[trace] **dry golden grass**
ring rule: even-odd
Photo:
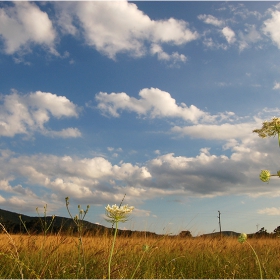
[[[247,244],[239,244],[236,238],[194,238],[164,237],[160,238],[144,237],[117,237],[112,263],[111,278],[130,278],[135,271],[134,278],[159,278],[216,278],[260,278],[259,271],[253,252]],[[84,278],[85,274],[89,278],[108,278],[108,257],[112,243],[112,236],[83,236],[83,241],[85,252],[86,268],[78,259],[78,238],[74,236],[50,235],[46,237],[38,235],[31,236],[25,235],[14,235],[0,234],[0,278],[54,278]],[[280,278],[280,239],[274,239],[264,238],[262,239],[249,239],[248,241],[254,248],[259,257],[262,267],[264,278]]]

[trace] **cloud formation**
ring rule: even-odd
[[[31,133],[36,131],[48,136],[57,137],[78,137],[82,135],[77,128],[70,128],[59,131],[55,131],[47,130],[44,125],[49,121],[51,116],[59,119],[63,117],[78,117],[78,107],[64,96],[58,96],[55,94],[45,92],[37,91],[36,92],[24,95],[19,94],[14,89],[11,94],[1,96],[0,103],[0,136],[14,137],[17,134],[24,134],[28,135]]]
[[[139,115],[147,116],[151,118],[163,118],[167,117],[176,118],[181,118],[186,121],[196,122],[203,117],[207,117],[207,113],[204,112],[192,104],[188,107],[184,102],[177,106],[175,98],[174,100],[169,93],[161,90],[157,88],[143,88],[139,93],[140,99],[128,96],[125,92],[119,93],[113,93],[109,94],[101,92],[94,97],[98,103],[98,107],[104,114],[108,114],[114,117],[120,117],[119,111],[124,111],[124,110],[137,113]]]
[[[280,22],[280,11],[273,11],[271,14],[271,18],[265,21],[264,22],[263,32],[268,36],[270,37],[272,41],[273,41],[276,45],[280,50],[280,32],[279,28]]]
[[[162,51],[161,44],[181,45],[197,39],[199,34],[195,31],[191,31],[187,22],[172,18],[164,20],[152,20],[139,9],[135,4],[124,1],[114,2],[68,2],[56,3],[57,17],[57,21],[62,31],[72,35],[77,35],[81,26],[83,32],[80,33],[84,36],[86,44],[93,47],[110,58],[114,59],[118,53],[128,53],[136,57],[145,56],[150,47],[152,54],[157,54],[159,59],[168,60],[174,59],[184,61],[186,56],[175,53],[170,55]],[[155,45],[160,46],[155,52]],[[76,18],[79,24],[74,24]]]
[[[209,24],[216,26],[219,26],[217,27],[224,25],[224,21],[220,20],[215,17],[211,15],[202,14],[198,16],[198,19],[203,21],[204,23]]]
[[[271,180],[269,185],[262,183],[258,177],[260,170],[265,168],[273,170],[280,165],[280,161],[275,155],[273,144],[273,139],[263,140],[252,133],[240,139],[228,139],[225,149],[232,151],[230,156],[222,153],[218,155],[211,153],[210,148],[201,148],[199,153],[195,156],[177,156],[173,153],[161,154],[141,165],[126,163],[113,164],[103,157],[82,158],[70,156],[62,156],[38,154],[28,156],[17,155],[10,151],[2,150],[0,156],[0,163],[3,168],[0,171],[1,180],[0,189],[5,196],[4,200],[6,204],[22,199],[39,203],[40,199],[52,204],[63,201],[66,196],[72,197],[81,203],[100,204],[115,203],[121,200],[123,192],[127,194],[127,199],[137,206],[146,200],[155,198],[175,195],[201,197],[212,197],[224,195],[280,196],[277,181]]]
[[[230,44],[234,43],[236,39],[235,38],[235,33],[232,29],[227,26],[222,29],[222,33],[225,37],[228,43]]]
[[[172,128],[172,132],[180,134],[180,135],[189,136],[192,138],[196,138],[214,140],[240,139],[245,137],[249,135],[256,126],[258,126],[259,122],[255,122],[234,124],[230,123],[225,123],[218,125],[204,124],[200,124],[192,126],[187,126],[183,127],[175,126]]]
[[[280,214],[280,208],[272,207],[271,208],[267,208],[261,209],[257,212],[260,214],[263,214],[275,216],[279,216]]]
[[[40,45],[46,48],[54,54],[56,54],[54,47],[54,42],[56,37],[56,33],[52,23],[48,16],[48,14],[40,10],[36,4],[28,2],[18,1],[19,2],[14,2],[12,6],[6,5],[0,9],[0,35],[4,42],[4,50],[6,54],[13,54],[19,51],[29,52],[32,45]]]
[[[262,36],[267,35],[275,45],[280,48],[280,39],[279,31],[280,13],[277,5],[262,15],[256,11],[252,11],[240,6],[233,8],[230,4],[228,8],[233,18],[222,19],[210,14],[201,14],[196,17],[209,26],[206,31],[196,29],[183,20],[173,18],[154,20],[139,9],[136,4],[125,1],[109,2],[105,1],[65,2],[53,2],[54,15],[50,16],[47,12],[41,10],[41,6],[35,3],[21,1],[5,5],[0,10],[0,37],[4,45],[4,52],[9,55],[17,53],[22,55],[31,52],[34,46],[40,46],[56,56],[60,56],[55,47],[64,36],[69,34],[77,38],[83,38],[85,44],[92,47],[112,59],[116,59],[118,54],[125,53],[137,58],[150,54],[172,66],[187,61],[187,56],[176,51],[168,52],[164,50],[164,46],[174,47],[186,44],[201,38],[205,47],[212,49],[222,49],[227,50],[229,46],[237,46],[241,51],[259,42],[260,46],[265,43]],[[250,17],[255,18],[257,22],[245,22],[243,27],[235,27],[242,17],[242,22]],[[226,39],[226,43],[215,37],[219,33]],[[262,18],[267,17],[268,13],[271,17],[261,22]],[[18,62],[23,61],[18,58],[13,59]]]
[[[157,118],[176,118],[196,124],[200,122],[207,123],[214,123],[230,119],[235,117],[233,112],[229,112],[219,113],[215,115],[210,115],[209,113],[202,110],[193,105],[188,106],[184,103],[177,104],[175,99],[168,92],[155,88],[145,88],[139,91],[140,100],[132,97],[123,92],[119,93],[111,93],[101,92],[96,94],[95,98],[98,104],[97,107],[103,114],[115,117],[119,117],[122,111],[134,112],[141,116],[148,117],[152,119]],[[173,131],[177,133],[187,134],[188,128],[173,127]]]

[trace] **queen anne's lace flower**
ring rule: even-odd
[[[270,120],[272,121],[267,121],[263,122],[263,125],[261,129],[256,129],[252,131],[259,134],[258,135],[262,138],[271,137],[277,135],[278,135],[279,148],[280,146],[280,118],[274,117]]]
[[[265,182],[269,182],[271,175],[269,170],[261,170],[260,176],[259,176],[261,181]]]
[[[105,219],[109,222],[114,223],[122,222],[126,222],[130,213],[133,211],[134,207],[132,206],[129,207],[128,205],[120,206],[120,207],[115,204],[115,205],[110,206],[109,204],[106,208],[105,206],[106,212],[106,216],[110,219]]]
[[[240,243],[244,243],[247,239],[247,234],[245,233],[241,233],[239,237],[238,236],[238,240]]]

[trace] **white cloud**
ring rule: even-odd
[[[246,29],[245,27],[245,32],[247,33],[239,32],[239,48],[241,51],[250,46],[250,44],[255,43],[261,40],[262,38],[260,33],[256,30],[256,26],[254,25],[247,25]]]
[[[3,196],[0,195],[0,203],[4,203],[6,200]]]
[[[63,138],[74,138],[81,137],[82,135],[80,131],[76,128],[66,128],[68,129],[63,129],[60,131],[47,130],[43,130],[42,133],[43,134],[46,136],[52,137],[54,138],[58,137]]]
[[[215,41],[211,38],[205,38],[203,39],[203,43],[207,48],[214,49],[220,49],[225,50],[227,49],[227,45],[222,43],[222,44]]]
[[[64,32],[74,35],[78,33],[77,28],[74,24],[74,19],[78,19],[79,23],[83,30],[83,35],[87,44],[94,47],[99,51],[111,58],[114,59],[117,53],[121,53],[125,52],[137,57],[145,55],[148,47],[144,44],[160,44],[165,43],[175,45],[179,45],[187,43],[198,38],[198,34],[192,31],[188,28],[188,24],[184,21],[171,18],[166,20],[160,20],[156,21],[151,19],[137,8],[136,4],[125,2],[127,1],[113,2],[103,2],[93,1],[91,2],[84,2],[56,3],[58,22]],[[184,59],[184,57],[179,55],[179,59]],[[162,59],[162,52],[158,59]],[[177,56],[176,52],[171,57]]]
[[[8,54],[12,54],[16,52],[21,50],[28,51],[31,44],[36,44],[41,45],[47,47],[53,54],[57,54],[54,48],[54,41],[56,37],[56,34],[53,28],[52,23],[48,17],[47,13],[41,11],[36,4],[28,2],[18,1],[20,2],[14,2],[13,6],[4,5],[4,7],[0,9],[0,34],[4,42],[5,48],[5,52]]]
[[[275,83],[273,89],[274,90],[276,90],[280,89],[280,83],[276,82]]]
[[[39,201],[48,200],[51,205],[63,200],[67,196],[77,199],[79,203],[96,204],[116,203],[121,201],[123,192],[127,194],[127,198],[133,206],[148,199],[175,195],[186,196],[209,197],[234,194],[246,194],[252,196],[280,196],[277,180],[271,180],[269,185],[265,184],[259,180],[259,173],[261,169],[273,170],[280,165],[280,159],[275,156],[275,147],[277,143],[277,139],[262,140],[249,129],[248,134],[230,135],[237,138],[226,139],[226,144],[222,147],[228,151],[226,156],[220,150],[220,155],[213,154],[208,147],[202,148],[196,156],[177,156],[173,153],[159,154],[153,159],[148,161],[141,166],[121,162],[115,165],[103,157],[84,158],[37,154],[30,156],[20,156],[8,151],[1,151],[0,155],[1,175],[0,188],[7,205],[16,199],[21,199],[42,205]],[[32,193],[28,188],[32,188]]]
[[[266,208],[259,210],[258,211],[259,214],[274,215],[278,215],[276,216],[280,215],[280,208],[272,207],[270,208]]]
[[[56,118],[67,117],[78,117],[77,106],[75,105],[64,96],[58,96],[54,94],[39,91],[25,95],[21,95],[14,91],[9,95],[5,95],[1,96],[0,111],[0,136],[5,136],[12,137],[18,134],[29,134],[35,131],[41,132],[46,135],[64,137],[77,137],[81,135],[77,128],[72,128],[64,129],[61,131],[53,131],[47,130],[44,126],[50,119],[51,115]]]
[[[182,127],[176,126],[172,128],[172,132],[177,133],[183,135],[187,135],[193,138],[197,138],[214,140],[227,140],[233,138],[238,139],[243,138],[251,134],[253,129],[258,125],[255,121],[251,123],[246,123],[234,124],[226,123],[218,125],[214,125],[200,124],[192,126],[188,126]]]
[[[151,215],[151,211],[147,210],[146,210],[135,208],[132,213],[133,216],[140,217],[147,217]]]
[[[113,93],[109,94],[102,92],[96,95],[96,99],[98,103],[98,107],[103,113],[111,115],[115,117],[119,117],[118,111],[126,110],[129,111],[134,112],[140,115],[148,116],[151,118],[157,118],[172,117],[181,118],[187,121],[196,122],[201,118],[207,117],[207,113],[204,112],[193,105],[187,108],[186,104],[182,103],[179,105],[176,104],[176,100],[172,98],[170,94],[157,88],[146,88],[139,91],[140,100],[129,96],[125,93]]]
[[[157,44],[153,44],[151,47],[151,53],[154,54],[152,55],[157,54],[159,60],[167,61],[171,61],[174,65],[175,64],[178,62],[185,62],[187,61],[187,57],[185,55],[181,54],[177,53],[179,52],[174,52],[170,55],[162,50],[161,46]]]
[[[279,27],[280,23],[280,11],[273,11],[271,14],[272,17],[264,22],[263,32],[268,36],[271,38],[271,39],[278,47],[280,50],[280,31]]]
[[[222,34],[224,35],[226,39],[229,44],[234,43],[236,39],[235,36],[235,32],[231,29],[228,27],[224,27],[222,30]]]
[[[87,158],[73,158],[69,156],[60,157],[52,155],[44,155],[40,154],[32,156],[21,156],[15,157],[11,154],[4,153],[0,159],[0,164],[5,166],[1,171],[1,178],[7,178],[0,181],[0,190],[7,194],[11,193],[20,199],[23,195],[27,199],[36,199],[35,195],[26,188],[22,188],[21,185],[11,186],[14,179],[9,177],[10,172],[21,178],[23,185],[36,186],[36,192],[41,189],[42,191],[47,189],[56,194],[56,200],[60,200],[67,196],[83,199],[91,203],[95,203],[99,204],[103,202],[120,201],[122,198],[119,189],[128,188],[125,192],[128,198],[131,197],[135,200],[138,195],[141,200],[141,185],[144,185],[146,180],[150,179],[151,175],[145,166],[141,167],[130,163],[122,163],[118,165],[113,165],[107,160],[101,157]],[[48,194],[48,199],[53,200],[52,195]]]
[[[221,20],[219,20],[215,17],[211,15],[202,14],[198,16],[198,19],[203,21],[204,23],[209,24],[216,26],[220,26],[224,24],[225,23]]]
[[[75,105],[64,96],[58,96],[55,94],[45,92],[37,91],[35,93],[31,93],[28,98],[29,100],[29,105],[33,107],[40,108],[42,108],[50,112],[53,116],[57,118],[61,118],[62,116],[67,117],[78,117],[77,108]]]
[[[239,166],[229,158],[223,155],[221,156],[211,155],[208,149],[202,149],[199,155],[195,157],[176,156],[172,153],[160,156],[157,158],[150,161],[147,166],[155,181],[150,185],[162,189],[179,190],[183,190],[186,195],[197,195],[201,196],[208,195],[221,195],[225,193],[231,192],[230,187],[239,186],[246,184],[247,179],[240,166]]]

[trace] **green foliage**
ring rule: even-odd
[[[272,121],[267,121],[263,122],[262,128],[253,130],[253,132],[258,134],[261,138],[273,137],[277,135],[278,137],[278,143],[280,148],[280,118],[274,117],[270,120]],[[270,179],[272,176],[276,176],[280,177],[280,170],[275,174],[272,175],[269,170],[261,170],[261,172],[259,176],[260,180],[268,183]]]
[[[280,118],[273,117],[271,120],[272,121],[267,121],[263,122],[262,128],[253,130],[254,133],[256,133],[262,138],[278,136],[278,140],[279,146],[280,148]]]
[[[78,213],[77,215],[73,217],[70,211],[69,206],[70,202],[69,201],[69,197],[66,197],[65,199],[67,211],[74,222],[76,224],[78,232],[78,246],[77,244],[78,250],[78,261],[76,273],[76,278],[79,278],[80,273],[84,273],[84,278],[87,278],[87,268],[85,256],[85,251],[83,241],[83,222],[85,217],[90,207],[88,204],[86,210],[83,210],[79,204],[78,207]],[[81,259],[83,260],[83,266],[82,268]]]

